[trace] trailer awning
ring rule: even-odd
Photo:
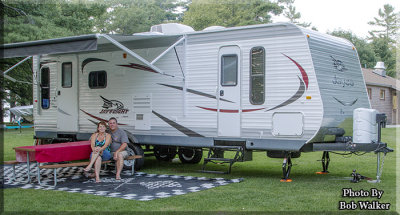
[[[2,58],[23,57],[35,55],[50,54],[55,54],[75,52],[97,50],[97,38],[94,34],[92,35],[87,35],[71,37],[53,39],[45,40],[33,41],[17,43],[1,45],[0,47],[1,51],[0,57]]]
[[[105,52],[118,50],[122,50],[124,51],[138,61],[148,67],[148,69],[156,73],[173,77],[177,77],[176,76],[165,73],[155,66],[154,63],[172,48],[184,40],[184,36],[180,35],[166,35],[154,33],[141,33],[143,34],[129,35],[118,35],[96,34],[61,38],[45,40],[0,45],[0,58],[24,57],[29,56],[38,55],[67,54],[74,53]],[[133,49],[153,48],[154,47],[162,47],[158,56],[150,62],[132,50]],[[179,77],[183,79],[185,77]]]
[[[0,58],[26,57],[27,56],[50,54],[62,54],[92,51],[111,51],[116,49],[114,45],[107,39],[104,37],[108,37],[124,45],[132,44],[136,47],[140,48],[160,46],[168,46],[174,43],[181,35],[155,35],[151,34],[145,35],[117,35],[95,34],[91,34],[89,35],[85,35],[43,40],[8,44],[0,45]]]

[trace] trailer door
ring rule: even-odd
[[[219,69],[218,92],[219,96],[218,103],[218,136],[231,137],[240,137],[240,120],[241,108],[240,90],[241,76],[241,59],[240,48],[237,46],[226,46],[220,48],[219,53]]]
[[[70,57],[61,57],[58,67],[57,84],[56,94],[57,102],[57,127],[58,131],[74,132],[78,132],[78,82],[77,59],[75,55]]]

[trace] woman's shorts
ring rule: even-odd
[[[110,152],[106,150],[103,150],[103,152],[101,156],[102,157],[102,161],[110,160],[112,157]],[[92,157],[93,151],[90,156],[90,159]]]

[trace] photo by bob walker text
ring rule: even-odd
[[[343,188],[342,191],[342,197],[350,198],[367,197],[371,198],[375,198],[378,200],[363,201],[339,201],[339,207],[338,205],[339,210],[389,210],[391,205],[390,203],[382,203],[379,201],[382,197],[385,191],[374,188],[369,189],[371,190],[354,190],[351,188]]]

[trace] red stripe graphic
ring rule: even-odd
[[[251,112],[259,110],[262,110],[266,108],[259,108],[257,109],[245,109],[241,111],[244,112]]]
[[[128,65],[116,65],[119,66],[126,67],[130,68],[137,69],[150,72],[156,73],[158,73],[151,68],[143,65],[131,63]]]
[[[220,109],[219,112],[228,113],[237,113],[240,111],[238,110],[222,109]],[[243,109],[242,112],[251,112],[264,109],[266,108],[259,108],[257,109]],[[202,109],[216,112],[219,110],[213,108],[209,108],[198,106],[196,107],[201,108],[202,108]]]
[[[306,86],[306,90],[308,89],[308,85],[309,81],[308,76],[304,69],[303,69],[301,65],[291,58],[286,55],[282,53],[285,56],[291,60],[299,69],[302,75],[302,78]]]
[[[88,113],[85,111],[81,109],[80,110],[91,117],[100,121],[108,122],[108,120],[98,117],[95,116],[89,113]],[[122,124],[118,123],[118,125],[128,125],[126,124]]]

